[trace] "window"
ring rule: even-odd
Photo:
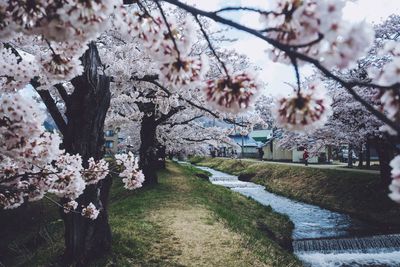
[[[105,143],[105,147],[108,148],[113,148],[114,144],[113,143],[115,142],[111,141],[106,141]]]
[[[112,130],[109,130],[105,131],[105,136],[110,137],[112,137],[114,135],[114,131]]]

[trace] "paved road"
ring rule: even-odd
[[[296,163],[285,162],[281,162],[263,161],[263,163],[274,164],[286,165],[293,166],[298,166],[308,168],[332,169],[336,169],[346,171],[362,173],[377,174],[381,173],[377,170],[363,170],[355,168],[354,169],[348,168],[346,168],[347,164],[343,163],[336,164],[309,164],[308,166],[304,166],[304,164]],[[253,159],[241,159],[247,161],[260,162],[259,160]]]

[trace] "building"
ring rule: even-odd
[[[255,141],[260,142],[264,144],[265,143],[272,138],[273,131],[271,130],[265,129],[261,129],[259,130],[254,130],[249,134],[251,138],[253,138]]]
[[[118,151],[118,146],[119,140],[118,135],[118,131],[115,130],[111,128],[107,128],[104,133],[105,141],[104,147],[105,149],[105,153],[108,154],[116,154]]]
[[[264,160],[277,161],[284,161],[291,162],[293,158],[292,151],[290,150],[283,149],[277,145],[277,141],[279,141],[275,138],[272,138],[266,142],[263,147],[264,154],[263,158]]]
[[[300,163],[304,162],[303,158],[304,148],[303,146],[299,146],[295,149],[284,149],[279,146],[278,143],[280,137],[279,133],[273,137],[268,140],[263,146],[264,155],[263,156],[264,160],[276,161],[289,162]],[[325,163],[330,162],[330,156],[331,152],[328,146],[322,146],[318,151],[314,153],[310,152],[308,162],[311,163]]]
[[[262,147],[262,143],[258,142],[248,135],[244,136],[243,136],[239,134],[234,134],[236,135],[230,135],[231,140],[235,142],[240,148],[239,152],[238,150],[236,154],[240,157],[255,158],[259,158],[259,151]]]

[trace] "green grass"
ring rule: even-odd
[[[251,199],[245,197],[237,193],[220,186],[216,186],[197,179],[191,181],[194,189],[191,194],[197,202],[205,205],[215,213],[217,217],[224,219],[227,224],[233,229],[239,232],[245,233],[254,238],[257,239],[261,236],[267,235],[285,247],[291,246],[291,235],[294,226],[287,216],[276,213],[272,211],[271,207],[267,207],[260,204]],[[193,170],[186,167],[185,174],[189,177],[193,177]],[[195,172],[201,171],[196,168]]]
[[[124,189],[121,182],[116,179],[112,189],[110,211],[110,222],[113,233],[113,247],[112,252],[95,262],[91,266],[182,266],[175,259],[183,253],[166,222],[160,219],[159,214],[167,214],[172,206],[177,210],[188,210],[198,207],[209,211],[212,215],[202,219],[204,225],[222,224],[233,233],[240,235],[243,241],[245,251],[251,251],[252,257],[270,266],[301,266],[298,260],[289,252],[282,248],[289,244],[293,226],[287,217],[273,212],[269,207],[265,207],[251,200],[225,188],[213,185],[201,178],[197,174],[208,175],[208,173],[189,166],[183,167],[173,163],[168,163],[168,169],[159,173],[159,185],[134,191],[128,191]],[[23,209],[17,209],[5,217],[3,211],[1,215],[2,226],[0,230],[0,262],[7,266],[47,266],[55,262],[62,253],[63,247],[63,222],[58,218],[57,209],[45,201],[33,203]],[[10,222],[26,218],[35,217],[28,222],[22,222],[17,226]],[[204,258],[210,252],[214,251],[219,248],[210,247],[204,249]],[[230,255],[232,261],[241,255]],[[193,259],[193,265],[204,266],[197,262]]]
[[[255,162],[242,160],[214,158],[203,158],[203,160],[195,159],[199,165],[211,167],[231,174],[240,175],[244,178],[265,186],[267,190],[287,197],[323,207],[333,210],[344,212],[376,224],[382,226],[398,228],[400,221],[400,207],[390,200],[387,195],[387,188],[382,188],[378,174],[374,174],[336,169],[329,169],[309,168],[302,166],[292,166],[279,164],[275,164],[268,162]]]

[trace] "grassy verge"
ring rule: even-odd
[[[398,228],[400,221],[400,208],[387,197],[387,189],[380,186],[379,174],[364,173],[356,171],[352,172],[336,169],[329,169],[309,168],[302,166],[293,166],[278,164],[267,162],[256,162],[240,160],[215,158],[214,159],[208,158],[200,160],[196,159],[197,164],[214,168],[229,173],[241,176],[244,180],[248,180],[266,186],[267,190],[285,196],[308,203],[313,204],[333,210],[344,212],[376,224],[390,228]]]
[[[288,219],[253,201],[227,189],[212,185],[200,177],[208,174],[191,167],[183,167],[173,163],[168,163],[167,170],[160,172],[160,184],[151,188],[141,189],[134,192],[123,189],[121,182],[115,182],[112,190],[110,210],[110,222],[113,232],[113,249],[111,253],[95,262],[92,266],[302,266],[293,255],[282,248],[282,244],[287,244],[291,235],[292,225]],[[7,266],[50,266],[62,252],[63,245],[62,236],[62,223],[57,217],[57,210],[46,203],[39,202],[23,211],[14,210],[19,214],[8,214],[9,218],[16,220],[25,213],[27,217],[40,217],[40,214],[46,214],[40,220],[27,223],[31,227],[16,228],[11,225],[0,229],[0,248],[1,254],[0,262]],[[48,238],[33,245],[31,241],[39,235],[35,229],[46,227]],[[15,251],[8,245],[13,242],[22,249]],[[29,252],[30,258],[21,258],[24,252]],[[1,214],[1,219],[5,227],[8,223]],[[8,229],[8,233],[4,233],[4,229]],[[34,208],[36,204],[41,207]],[[6,249],[8,254],[3,253]]]

